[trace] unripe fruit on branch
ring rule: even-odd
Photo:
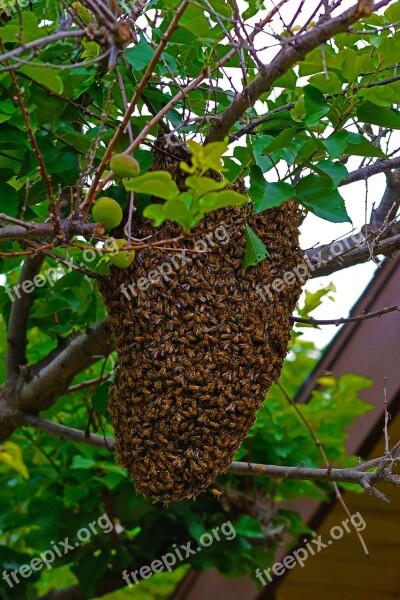
[[[133,261],[135,257],[135,250],[124,251],[120,249],[124,248],[127,244],[127,241],[124,239],[115,239],[114,243],[120,251],[115,254],[110,254],[110,261],[115,265],[121,268],[125,268],[129,266]]]
[[[106,229],[112,229],[118,226],[121,222],[123,217],[123,213],[121,208],[119,204],[113,199],[109,197],[101,197],[95,204],[92,209],[92,215],[95,221],[103,224]]]
[[[117,176],[122,177],[127,177],[129,178],[138,176],[140,173],[140,168],[139,164],[136,159],[127,154],[121,153],[113,156],[110,162],[110,168]]]

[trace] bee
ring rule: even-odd
[[[142,439],[140,438],[134,437],[136,438],[131,438],[132,443],[136,445],[140,444],[142,443]]]

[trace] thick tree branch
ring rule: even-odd
[[[45,257],[39,254],[25,259],[19,279],[20,292],[19,296],[15,296],[11,309],[8,325],[8,332],[7,339],[8,343],[7,354],[7,374],[9,378],[20,374],[19,366],[27,363],[26,357],[27,335],[30,310],[34,299],[34,293],[26,293],[22,287],[25,281],[31,281],[40,270]]]
[[[108,355],[112,349],[110,337],[110,328],[108,322],[105,318],[85,334],[81,334],[72,339],[66,347],[48,364],[35,374],[31,380],[23,384],[15,400],[16,407],[23,412],[38,412],[51,406],[58,397],[65,392],[76,375],[101,358]]]
[[[400,234],[391,237],[368,245],[363,234],[358,234],[358,240],[365,240],[365,242],[355,242],[352,244],[353,248],[340,254],[336,254],[334,250],[335,246],[338,242],[323,246],[307,251],[306,255],[312,267],[309,274],[311,278],[326,276],[349,267],[367,262],[374,256],[390,256],[396,251],[400,249]]]
[[[373,229],[379,229],[392,220],[396,215],[400,205],[400,169],[395,169],[393,172],[389,171],[386,176],[387,183],[385,191],[381,201],[377,208],[374,207],[371,214],[370,225]]]
[[[400,167],[400,156],[395,158],[386,160],[379,160],[371,165],[362,168],[350,173],[348,177],[341,182],[340,186],[344,186],[359,181],[363,181],[367,180],[371,176],[395,169]]]
[[[60,438],[90,445],[96,447],[108,448],[110,451],[114,450],[114,439],[87,433],[86,432],[44,419],[36,415],[30,414],[25,414],[17,417],[15,420],[16,424],[30,426]]]
[[[362,231],[348,236],[340,240],[308,250],[306,255],[311,267],[309,275],[313,278],[331,274],[342,269],[365,262],[379,255],[389,256],[400,248],[400,238],[398,224],[393,222],[400,204],[400,168],[386,174],[387,185],[379,205],[372,210],[369,223],[363,227]],[[360,169],[357,173],[366,169]]]
[[[262,95],[271,89],[275,81],[279,78],[298,62],[304,59],[308,53],[327,41],[336,34],[346,31],[350,25],[372,12],[363,4],[358,3],[337,17],[321,22],[309,31],[301,35],[286,39],[283,47],[272,61],[261,69],[259,74],[248,86],[245,94],[238,94],[228,108],[220,115],[220,119],[211,129],[206,138],[206,143],[223,140],[233,126],[241,117],[249,107],[253,105]]]
[[[0,241],[24,239],[30,240],[33,239],[45,239],[54,237],[56,233],[55,224],[50,222],[46,223],[25,222],[13,218],[12,223],[18,222],[18,224],[0,226]],[[84,236],[102,234],[104,233],[104,229],[101,224],[95,223],[87,223],[66,219],[61,222],[61,231],[64,236],[68,238],[74,235],[80,235]],[[0,217],[0,221],[11,221],[11,218],[1,212]]]

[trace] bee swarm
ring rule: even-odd
[[[108,312],[119,360],[114,382],[110,389],[110,411],[115,431],[117,459],[127,469],[138,494],[165,502],[194,497],[209,486],[217,476],[226,471],[247,432],[251,426],[271,384],[278,379],[288,348],[291,326],[289,318],[302,290],[297,279],[278,293],[271,288],[264,302],[255,289],[257,285],[268,286],[288,271],[293,271],[304,259],[298,243],[299,210],[295,202],[290,202],[249,218],[248,222],[267,247],[270,256],[255,267],[243,267],[244,237],[243,209],[224,209],[208,215],[197,228],[198,237],[184,240],[179,246],[193,249],[194,242],[223,223],[230,237],[228,243],[215,245],[205,254],[186,254],[191,259],[169,276],[169,282],[162,279],[127,299],[119,289],[145,276],[166,260],[166,253],[149,248],[140,252],[131,267],[124,269],[113,268],[100,285]],[[178,226],[167,223],[157,231],[156,239],[171,239],[182,233]],[[156,230],[142,218],[135,229],[134,237],[143,237]]]

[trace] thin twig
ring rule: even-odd
[[[382,316],[396,311],[400,311],[400,305],[396,305],[391,307],[385,308],[379,311],[363,314],[353,317],[333,319],[328,319],[322,320],[316,319],[312,317],[308,318],[298,317],[290,317],[290,320],[295,323],[299,323],[306,324],[310,325],[316,328],[319,326],[331,325],[338,326],[348,323],[357,323]]]
[[[277,385],[289,403],[294,409],[308,430],[316,446],[322,457],[326,467],[328,470],[332,469],[322,444],[308,421],[303,414],[298,405],[286,391],[280,382],[278,380]],[[344,511],[351,522],[351,513],[343,498],[342,494],[337,483],[338,482],[331,482],[335,492],[336,498],[342,506]],[[366,555],[368,556],[369,552],[367,546],[363,537],[353,524],[354,533],[355,532]]]

